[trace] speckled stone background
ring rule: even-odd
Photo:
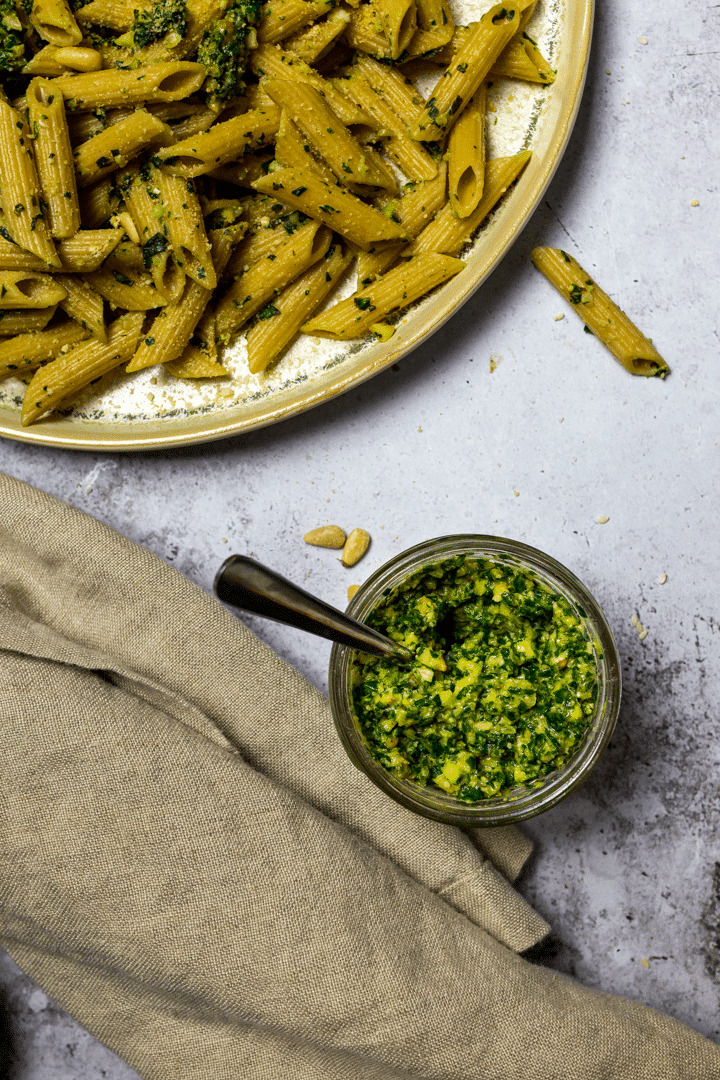
[[[720,1041],[720,801],[718,796],[720,667],[720,555],[718,541],[720,373],[717,321],[718,243],[718,9],[690,0],[679,19],[677,5],[608,0],[598,11],[587,89],[569,149],[539,211],[493,277],[452,321],[413,356],[352,393],[305,416],[246,438],[178,452],[123,456],[52,452],[8,442],[0,444],[0,467],[84,509],[167,559],[205,588],[230,551],[249,552],[340,606],[349,586],[401,549],[427,537],[457,531],[491,532],[520,539],[552,553],[581,577],[605,608],[622,653],[625,690],[621,719],[609,750],[590,782],[563,805],[526,825],[537,849],[518,886],[554,928],[535,958],[600,988],[642,999]],[[4,957],[0,967],[0,1076],[9,1080],[129,1080],[135,1074],[79,1028]],[[529,263],[528,252],[538,242],[569,248],[653,339],[674,370],[667,382],[633,379],[609,357]],[[344,570],[333,552],[305,548],[301,533],[326,521],[369,529],[374,542],[361,568]],[[253,620],[253,629],[317,684],[324,687],[329,646],[294,632]],[[648,631],[641,640],[633,615]]]

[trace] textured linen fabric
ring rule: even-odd
[[[326,701],[213,600],[149,553],[67,506],[0,473],[0,942],[38,984],[148,1080],[170,1077],[257,1080],[554,1080],[713,1080],[720,1077],[720,1049],[683,1026],[629,1000],[587,990],[571,980],[523,961],[515,952],[535,942],[547,928],[500,873],[516,874],[528,848],[513,829],[477,838],[422,820],[392,803],[349,764],[335,739]]]

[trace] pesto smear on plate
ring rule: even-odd
[[[595,650],[576,611],[564,596],[551,590],[529,571],[483,559],[458,555],[419,570],[387,594],[368,616],[367,623],[413,651],[414,661],[405,665],[386,658],[356,657],[351,671],[352,702],[366,746],[378,763],[397,778],[436,786],[467,803],[505,795],[518,786],[538,786],[546,775],[564,766],[582,741],[594,711],[598,690]]]

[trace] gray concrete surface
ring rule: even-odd
[[[587,89],[571,145],[540,209],[493,277],[442,331],[402,363],[337,401],[297,419],[242,439],[171,453],[112,456],[48,451],[8,442],[0,444],[1,468],[83,508],[168,560],[206,589],[221,559],[231,551],[250,552],[338,605],[349,586],[401,549],[430,536],[459,531],[489,532],[518,538],[552,553],[580,576],[605,608],[623,657],[625,693],[621,719],[609,750],[591,780],[562,806],[526,825],[537,849],[518,886],[552,924],[553,935],[535,957],[596,987],[644,1000],[720,1041],[720,831],[718,709],[720,694],[720,558],[718,547],[720,372],[716,314],[718,270],[717,109],[718,9],[691,0],[680,21],[675,7],[610,0],[599,9]],[[6,957],[0,960],[0,1053],[8,1080],[126,1080],[135,1075],[52,1004]],[[529,263],[528,252],[538,242],[569,248],[652,337],[674,370],[667,382],[633,379],[608,356]],[[365,561],[354,571],[343,570],[333,552],[306,549],[301,534],[325,521],[368,528],[374,541]],[[253,620],[252,628],[320,687],[324,685],[329,647],[295,632]],[[633,616],[649,631],[641,640]]]

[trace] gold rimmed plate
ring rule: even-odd
[[[202,381],[176,380],[161,367],[118,378],[115,372],[83,391],[74,402],[27,429],[20,426],[20,406],[25,386],[16,378],[0,382],[0,435],[28,442],[75,449],[120,451],[180,446],[223,438],[275,423],[330,400],[401,359],[439,329],[477,290],[510,247],[542,197],[565,150],[579,105],[588,62],[594,0],[541,0],[528,30],[558,74],[551,86],[532,85],[514,80],[499,80],[489,90],[489,156],[503,156],[530,149],[533,155],[518,181],[487,220],[471,247],[463,255],[467,269],[404,314],[390,341],[336,342],[302,335],[276,364],[257,376],[248,374],[244,337],[229,349],[223,360],[232,378]],[[459,23],[478,18],[490,4],[473,0],[452,5]],[[344,293],[355,291],[349,281]]]

